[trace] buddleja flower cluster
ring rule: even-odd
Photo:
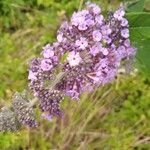
[[[112,12],[106,17],[103,16],[101,12],[101,8],[96,5],[97,4],[87,3],[85,9],[77,12],[74,12],[70,20],[63,22],[57,32],[57,41],[52,44],[47,44],[43,49],[39,58],[35,58],[30,62],[29,73],[28,80],[29,78],[29,87],[33,94],[38,100],[39,104],[39,107],[43,113],[42,116],[47,119],[51,120],[53,116],[62,116],[63,113],[59,105],[66,95],[67,96],[74,100],[79,100],[82,93],[87,92],[92,92],[96,88],[104,85],[111,82],[116,78],[118,70],[122,65],[122,63],[134,57],[136,50],[130,43],[129,36],[129,27],[127,19],[125,17],[125,12],[123,6],[113,13]],[[28,102],[24,101],[22,98],[20,103],[18,99],[19,98],[15,98],[15,102],[13,102],[13,106],[15,113],[19,116],[18,118],[19,122],[27,125],[31,127],[37,125],[32,107],[29,107]]]
[[[129,38],[128,20],[124,18],[125,12],[123,8],[119,8],[116,12],[109,14],[108,18],[104,18],[104,17],[101,13],[101,9],[95,4],[87,3],[86,9],[78,12],[74,12],[69,22],[64,21],[58,30],[57,35],[57,41],[52,44],[48,44],[44,47],[40,58],[36,58],[31,61],[30,66],[29,75],[28,77],[30,81],[29,87],[34,92],[34,96],[38,97],[40,103],[40,107],[43,112],[46,112],[47,117],[56,116],[62,116],[62,112],[60,109],[60,102],[62,101],[64,96],[69,96],[75,100],[79,100],[82,93],[88,91],[92,91],[96,87],[104,85],[114,80],[117,74],[118,69],[123,61],[126,60],[135,55],[135,49],[131,46]],[[57,81],[58,75],[59,73],[63,74],[58,83]],[[51,82],[56,80],[55,85]]]

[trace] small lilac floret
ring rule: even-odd
[[[108,53],[109,53],[107,48],[101,48],[100,51],[104,54],[102,55],[106,55],[104,56],[108,55]]]
[[[86,30],[87,29],[86,18],[87,13],[88,15],[88,10],[82,10],[82,11],[74,13],[71,19],[71,21],[72,25],[77,26],[78,26],[78,29],[81,30]]]
[[[121,20],[121,26],[125,27],[126,26],[128,25],[128,20],[124,18]]]
[[[131,46],[129,45],[131,44],[129,39],[127,39],[124,41],[124,45],[127,47]]]
[[[54,56],[54,52],[52,46],[51,48],[50,44],[48,44],[44,47],[43,48],[43,53],[42,51],[44,58],[52,58]]]
[[[37,76],[36,78],[37,73],[33,72],[30,70],[29,71],[28,79],[31,80],[37,80]]]
[[[90,49],[90,53],[94,56],[95,56],[99,53],[102,48],[102,44],[98,42],[94,44]]]
[[[43,59],[41,62],[41,69],[44,71],[50,71],[51,70],[53,66],[51,64],[51,60],[49,59]]]
[[[99,15],[95,17],[96,24],[97,23],[100,25],[102,25],[104,20],[104,17],[101,15]]]
[[[122,21],[122,19],[125,14],[125,10],[124,12],[123,8],[121,8],[117,10],[114,14],[114,18],[120,21],[121,19]]]
[[[79,65],[79,64],[81,61],[82,60],[79,53],[77,52],[76,54],[73,50],[72,52],[70,52],[67,58],[68,62],[69,62],[70,66],[75,66]]]
[[[103,41],[109,44],[111,43],[112,39],[107,35],[105,36],[103,36]]]
[[[61,33],[60,32],[57,36],[57,40],[58,42],[62,42],[63,40],[63,34]]]
[[[88,46],[88,40],[87,42],[86,38],[82,37],[78,40],[76,40],[75,45],[81,49],[83,50],[87,48],[86,47]]]
[[[128,37],[129,39],[129,29],[124,29],[122,30],[121,31],[121,36],[127,39]]]
[[[96,15],[100,14],[101,12],[100,6],[99,8],[96,4],[92,4],[92,2],[89,6],[89,8],[91,8],[93,13]]]
[[[76,100],[80,100],[79,99],[80,94],[75,90],[71,89],[73,90],[69,90],[65,93],[69,96],[73,98],[72,99]]]
[[[100,31],[98,30],[94,30],[93,33],[93,37],[94,41],[98,41],[97,42],[101,41],[102,37],[102,35]]]
[[[101,27],[102,33],[104,35],[110,35],[112,31],[110,27],[108,26],[110,25],[105,25]]]

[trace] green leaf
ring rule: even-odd
[[[142,12],[144,10],[145,0],[138,0],[134,2],[129,5],[127,9],[127,12]]]
[[[130,38],[135,47],[137,47],[137,59],[139,62],[138,66],[143,69],[150,73],[150,49],[149,45],[150,41],[150,13],[142,12],[140,13],[128,13],[127,16],[129,22],[130,28]]]
[[[140,40],[141,41],[146,39],[150,39],[150,27],[132,27],[130,28],[131,40],[135,41],[139,41]]]
[[[126,16],[129,22],[130,27],[149,27],[150,25],[150,13],[146,12],[141,12],[135,13],[137,12],[133,13],[127,13]]]

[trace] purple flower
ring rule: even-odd
[[[127,56],[127,52],[125,47],[121,45],[122,46],[119,46],[117,50],[120,58],[125,58]]]
[[[99,7],[95,4],[91,4],[93,3],[89,4],[90,5],[88,7],[93,10],[91,11],[96,15],[100,14],[101,10],[100,7]]]
[[[86,49],[87,45],[88,47],[88,43],[86,39],[86,38],[81,37],[79,40],[76,40],[75,45],[76,46],[83,50]]]
[[[105,25],[101,27],[101,30],[103,31],[101,31],[103,35],[110,35],[112,31],[110,27],[108,26],[110,25]]]
[[[101,41],[102,37],[102,35],[100,31],[98,30],[94,30],[93,33],[93,37],[94,41],[98,41],[97,42]]]
[[[50,58],[54,56],[54,53],[52,45],[51,47],[50,44],[48,44],[44,47],[43,48],[43,52],[42,53],[45,59],[46,58]]]
[[[80,94],[75,90],[73,88],[72,90],[68,90],[66,93],[66,95],[71,96],[69,97],[73,97],[71,98],[75,100],[79,100],[79,98]]]
[[[131,46],[130,45],[130,41],[131,40],[127,39],[124,41],[124,45],[127,47]]]
[[[108,58],[104,58],[100,60],[96,67],[97,71],[100,70],[101,70],[107,67],[109,63],[109,62]]]
[[[109,44],[109,42],[110,44],[112,40],[109,36],[105,35],[107,36],[103,36],[103,41]]]
[[[59,33],[57,36],[57,38],[58,42],[62,42],[63,40],[63,33]]]
[[[127,47],[127,51],[128,57],[130,57],[135,56],[136,52],[137,49],[133,47],[129,47],[128,49]]]
[[[104,54],[102,55],[106,55],[104,56],[108,55],[108,53],[109,53],[107,48],[101,48],[100,51]]]
[[[37,80],[37,76],[36,78],[37,73],[33,72],[30,70],[29,71],[28,79],[31,80]]]
[[[53,66],[52,66],[51,62],[52,63],[50,59],[43,59],[41,62],[41,68],[43,71],[47,71],[51,70]]]
[[[102,25],[103,21],[104,21],[104,17],[101,15],[95,17],[95,21],[100,25]]]
[[[83,29],[83,31],[87,29],[87,26],[86,22],[81,23],[83,24],[79,24],[78,29],[82,31]]]
[[[91,25],[91,28],[94,24],[95,26],[95,21],[94,21],[92,16],[90,14],[86,19],[86,23],[85,21],[86,25],[86,26],[90,27]],[[79,28],[79,30],[80,30],[80,29]]]
[[[128,25],[128,20],[124,18],[122,18],[121,22],[121,26],[125,27],[126,26]]]
[[[125,29],[121,30],[121,36],[125,38],[129,38],[129,29]]]
[[[90,49],[90,53],[94,56],[96,56],[96,54],[98,54],[102,48],[102,44],[101,44],[98,42],[94,44]]]
[[[74,66],[80,65],[79,64],[81,61],[82,60],[79,54],[80,53],[76,53],[73,51],[71,52],[70,52],[67,58],[68,61],[70,65],[71,66],[73,67]]]
[[[120,21],[120,19],[121,21],[124,15],[125,15],[125,11],[121,8],[117,10],[114,14],[114,18]]]
[[[71,19],[72,26],[73,25],[78,26],[78,29],[81,30],[86,30],[87,28],[86,20],[86,16],[88,13],[88,11],[87,10],[83,10],[81,11],[73,14],[73,15]]]

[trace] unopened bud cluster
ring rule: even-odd
[[[21,125],[25,125],[29,127],[36,127],[37,125],[36,118],[33,107],[27,98],[24,93],[15,93],[14,97],[13,95],[13,99],[12,106],[10,108],[4,107],[0,113],[0,130],[1,132],[8,131],[16,131],[20,129]]]
[[[28,125],[30,127],[36,127],[37,125],[37,121],[36,123],[34,111],[28,100],[24,97],[23,96],[22,94],[16,93],[13,98],[13,101],[12,106],[14,111],[17,116],[18,120],[21,124]]]

